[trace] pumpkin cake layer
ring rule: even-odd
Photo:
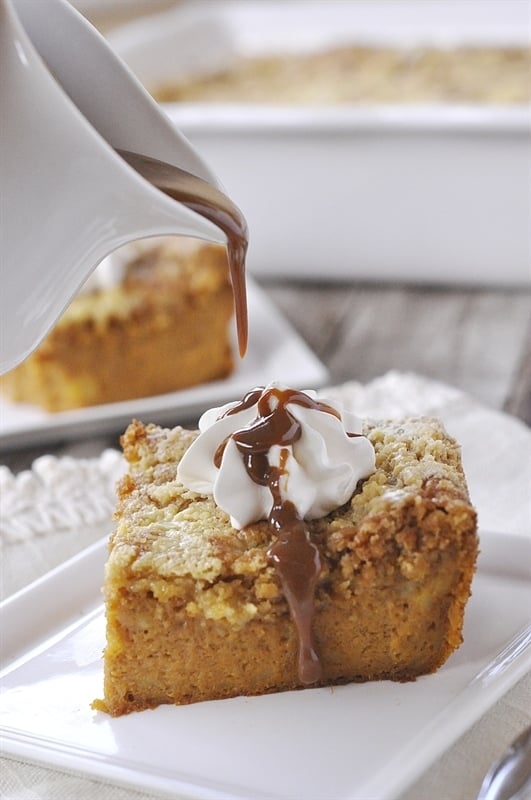
[[[186,490],[175,476],[179,459],[198,434],[178,427],[170,430],[134,421],[121,439],[130,472],[120,481],[116,531],[112,534],[105,580],[107,643],[105,654],[104,698],[94,705],[114,716],[167,703],[181,704],[240,695],[254,695],[301,687],[297,669],[298,638],[277,574],[266,553],[273,537],[267,521],[236,530],[211,498]],[[367,422],[365,432],[376,449],[376,471],[359,485],[350,501],[326,517],[308,522],[311,538],[319,547],[323,566],[315,595],[314,638],[324,673],[319,685],[382,679],[405,681],[438,669],[462,641],[463,616],[477,557],[476,514],[469,501],[458,445],[433,418],[410,418],[403,421]]]
[[[229,332],[229,321],[234,310],[225,247],[174,237],[147,249],[127,264],[124,279],[117,284],[77,295],[54,328],[35,352],[20,365],[2,377],[0,387],[9,400],[40,405],[51,412],[93,405],[127,400],[170,392],[228,376],[234,367]]]

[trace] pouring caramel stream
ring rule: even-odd
[[[147,181],[170,197],[212,222],[225,233],[227,240],[227,251],[234,301],[239,351],[241,358],[246,354],[248,337],[247,301],[245,275],[245,261],[248,243],[248,232],[245,219],[235,204],[222,192],[206,181],[190,173],[175,166],[147,156],[123,150],[115,151]]]

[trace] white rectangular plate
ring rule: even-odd
[[[263,291],[254,282],[248,281],[249,328],[249,345],[247,354],[242,361],[237,360],[235,371],[229,378],[176,392],[124,402],[93,406],[82,409],[52,414],[31,405],[14,404],[0,398],[0,451],[68,438],[120,430],[133,418],[145,419],[162,424],[176,424],[191,420],[207,408],[239,398],[251,388],[275,380],[286,382],[298,388],[320,388],[328,379],[328,371],[298,335]]]
[[[183,707],[165,706],[115,719],[91,710],[91,700],[102,695],[102,650],[104,643],[104,619],[99,597],[106,543],[99,543],[4,603],[0,610],[7,666],[3,672],[0,706],[4,753],[83,773],[123,785],[204,800],[259,798],[274,800],[307,797],[317,800],[394,799],[531,667],[531,631],[528,614],[531,570],[530,543],[522,538],[483,533],[479,566],[466,614],[464,644],[438,673],[407,684],[380,682],[203,703]]]

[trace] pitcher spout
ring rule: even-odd
[[[186,235],[226,243],[226,234],[214,221],[156,185],[118,154],[117,150],[139,153],[184,171],[219,193],[219,185],[211,171],[90,24],[64,0],[36,3],[31,0],[0,0],[0,61],[2,104],[5,110],[0,131],[0,150],[3,154],[1,182],[4,200],[3,216],[0,373],[16,367],[39,344],[97,265],[117,248],[133,240],[158,235]]]

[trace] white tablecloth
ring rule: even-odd
[[[439,416],[460,443],[471,496],[478,511],[480,529],[485,536],[490,531],[506,532],[531,539],[531,432],[523,423],[500,412],[486,408],[453,388],[410,374],[390,373],[366,386],[351,382],[322,393],[339,398],[361,416],[398,416],[424,414]],[[31,470],[14,476],[4,467],[0,468],[0,534],[3,554],[2,569],[2,597],[8,596],[106,534],[110,530],[115,482],[123,467],[120,454],[106,450],[99,458],[47,457],[37,460]],[[528,674],[452,747],[402,796],[401,800],[473,800],[489,765],[531,720],[531,674]],[[144,799],[155,796],[96,782],[85,777],[4,758],[0,780],[0,796],[5,800],[83,800],[97,796],[106,800]]]

